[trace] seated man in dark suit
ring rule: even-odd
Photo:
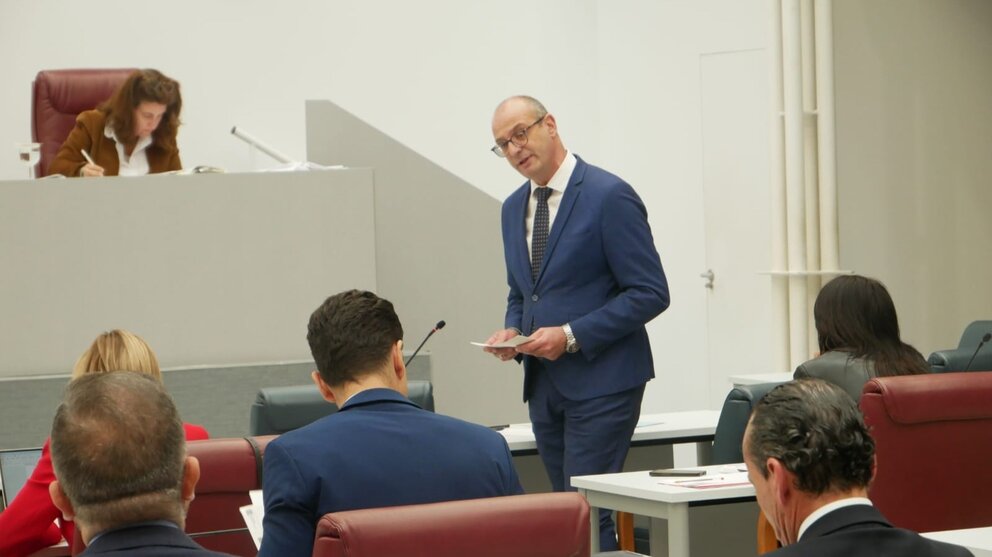
[[[71,381],[54,418],[50,445],[56,479],[49,487],[52,500],[66,518],[72,519],[88,547],[81,555],[218,556],[226,555],[203,549],[183,532],[185,517],[199,474],[199,464],[194,457],[187,456],[183,424],[171,399],[160,382],[145,374],[126,372],[89,373]]]
[[[327,512],[519,494],[523,493],[504,437],[488,428],[423,410],[407,399],[407,375],[402,356],[403,330],[391,303],[369,292],[352,290],[329,297],[310,317],[307,336],[317,368],[312,377],[324,398],[340,407],[339,411],[304,427],[284,434],[267,446],[264,462],[264,533],[259,555],[273,557],[311,555],[317,520]]]
[[[970,552],[960,547],[927,539],[911,531],[893,527],[872,505],[868,498],[868,487],[875,470],[875,448],[855,401],[840,387],[819,379],[804,379],[782,384],[771,391],[755,406],[746,430],[742,448],[749,478],[754,485],[758,502],[784,548],[768,554],[779,556],[846,556],[911,555],[915,557],[968,556]]]

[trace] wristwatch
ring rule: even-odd
[[[571,329],[570,324],[567,323],[561,327],[566,337],[566,342],[565,351],[568,353],[574,353],[578,352],[580,348],[578,343]]]

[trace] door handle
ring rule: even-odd
[[[711,269],[707,269],[705,272],[698,275],[702,278],[706,279],[705,287],[709,289],[713,289],[714,281],[715,277],[714,273]]]

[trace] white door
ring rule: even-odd
[[[700,55],[702,177],[704,204],[706,266],[698,274],[712,273],[712,283],[707,287],[710,279],[699,277],[698,287],[707,290],[707,362],[709,371],[711,404],[718,408],[731,386],[726,377],[730,375],[786,371],[769,368],[771,343],[771,278],[757,273],[769,269],[771,256],[769,181],[769,87],[767,54],[765,50],[741,50]]]

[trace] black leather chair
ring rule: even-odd
[[[714,436],[712,456],[712,464],[726,464],[743,462],[742,443],[745,430],[752,410],[755,404],[779,383],[764,383],[760,384],[735,386],[728,394],[722,408]]]
[[[326,401],[314,384],[296,386],[263,388],[258,393],[250,411],[250,435],[277,435],[296,429],[337,411],[337,406]],[[430,381],[409,380],[409,399],[425,410],[434,411],[433,387]]]
[[[963,333],[956,349],[938,350],[929,355],[928,362],[933,373],[940,373],[962,371],[992,371],[992,342],[987,343],[975,354],[984,335],[992,332],[992,321],[984,320],[982,321],[974,321],[967,326]],[[974,360],[968,365],[974,355]]]

